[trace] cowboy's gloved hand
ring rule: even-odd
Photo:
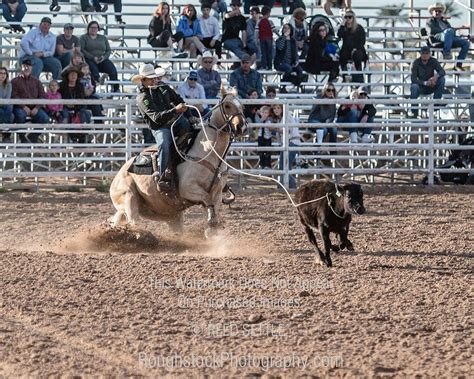
[[[178,104],[175,108],[176,112],[179,114],[186,112],[188,108],[186,104],[185,103],[182,103]]]

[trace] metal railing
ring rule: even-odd
[[[337,99],[337,104],[375,104],[379,114],[386,114],[388,106],[407,107],[413,104],[420,104],[424,118],[415,120],[399,117],[395,119],[377,118],[376,122],[363,124],[333,123],[338,129],[338,142],[317,144],[308,128],[316,128],[329,125],[313,124],[302,122],[294,124],[271,124],[278,130],[281,137],[269,147],[261,147],[248,135],[234,142],[227,158],[227,162],[245,173],[268,175],[280,178],[287,188],[290,176],[305,177],[329,176],[337,180],[343,178],[373,183],[388,180],[393,183],[406,181],[405,176],[413,183],[419,182],[422,175],[427,175],[429,185],[433,184],[436,172],[469,172],[469,169],[440,169],[436,167],[446,161],[448,152],[457,149],[470,150],[474,148],[457,145],[458,137],[474,132],[471,124],[466,121],[444,120],[438,116],[445,106],[474,105],[474,100],[466,99],[435,100],[423,98],[415,100],[403,99],[377,99],[359,100]],[[9,141],[0,143],[0,184],[30,178],[36,181],[40,178],[80,178],[85,185],[88,179],[112,177],[127,160],[146,146],[143,142],[143,130],[147,126],[135,115],[135,100],[120,99],[84,100],[0,100],[0,105],[25,104],[100,104],[110,106],[110,113],[103,124],[36,124],[28,122],[24,124],[0,124],[0,133],[11,133]],[[315,104],[329,104],[328,99],[280,99],[276,100],[242,100],[242,104],[283,104],[284,114],[292,110],[301,121],[305,116],[302,109]],[[348,143],[347,127],[371,127],[375,138],[373,143]],[[289,129],[296,126],[307,139],[296,146],[289,144]],[[272,156],[272,169],[258,169],[258,153],[270,152]],[[290,167],[290,155],[294,151],[300,161],[310,162],[309,167]],[[26,137],[29,133],[40,133],[41,137],[38,143],[29,143]],[[192,104],[215,104],[217,100],[188,101]],[[269,124],[250,124],[251,129],[256,130]],[[239,173],[235,173],[241,182],[246,178]],[[85,140],[76,137],[79,135],[88,136]]]

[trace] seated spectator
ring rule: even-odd
[[[234,70],[231,74],[229,83],[231,87],[236,87],[238,92],[239,97],[243,99],[246,98],[248,90],[252,88],[256,89],[260,98],[263,92],[262,83],[262,78],[260,73],[256,70],[251,68],[251,60],[250,55],[246,54],[241,57],[241,67]]]
[[[192,70],[187,77],[185,82],[181,84],[178,88],[178,94],[184,99],[206,99],[204,88],[201,84],[198,83],[198,75],[197,71]],[[195,106],[199,111],[202,117],[206,115],[209,111],[208,104],[197,104],[193,106]],[[196,117],[198,116],[196,109],[190,108],[192,115]]]
[[[275,99],[277,96],[277,87],[272,86],[268,86],[266,89],[265,94],[265,98],[270,99]]]
[[[246,20],[247,25],[246,32],[247,41],[247,45],[251,50],[256,52],[256,58],[260,63],[261,57],[257,48],[256,33],[256,28],[257,24],[260,19],[260,11],[259,7],[255,6],[250,9],[250,17]]]
[[[81,63],[78,67],[82,74],[80,81],[84,88],[85,98],[96,100],[100,98],[96,95],[96,83],[91,75],[89,65],[86,63]],[[92,116],[99,117],[99,119],[94,120],[94,123],[104,123],[100,118],[101,117],[105,116],[104,107],[100,104],[88,104],[87,107],[92,113]]]
[[[50,31],[51,23],[51,19],[48,17],[43,17],[38,27],[31,29],[22,39],[20,43],[20,51],[19,56],[21,61],[27,59],[32,63],[32,75],[38,79],[40,74],[43,71],[51,72],[54,79],[59,79],[62,67],[60,61],[54,57],[56,44],[56,36]]]
[[[43,86],[38,78],[32,76],[32,62],[28,57],[21,62],[21,73],[11,81],[12,85],[12,99],[44,99],[46,97]],[[31,117],[31,122],[39,124],[46,124],[50,120],[42,105],[16,105],[13,107],[14,121],[16,123],[24,124],[27,121],[27,117]],[[30,142],[37,143],[40,135],[39,133],[29,133],[28,135],[20,134],[20,138],[21,142]]]
[[[9,75],[7,67],[0,67],[0,99],[11,99],[12,93],[12,86],[9,80]],[[13,113],[13,105],[0,105],[0,124],[7,124],[12,123],[14,118]],[[6,132],[2,132],[2,143],[10,143],[10,133]]]
[[[114,64],[109,59],[111,53],[111,49],[107,37],[106,37],[97,33],[101,30],[97,21],[91,21],[87,26],[87,33],[80,37],[80,41],[81,51],[84,56],[86,61],[89,65],[93,78],[97,83],[99,80],[100,72],[108,74],[109,78],[114,81],[118,80],[117,70]],[[112,85],[112,92],[119,92],[120,88],[118,82]]]
[[[51,119],[58,123],[63,123],[63,113],[62,115],[63,105],[61,104],[47,104],[45,108],[47,113]],[[59,91],[59,85],[57,81],[53,79],[49,82],[48,89],[46,92],[46,98],[49,100],[57,100],[62,99],[61,93]]]
[[[218,57],[221,58],[222,52],[221,42],[220,40],[221,36],[219,23],[215,17],[210,17],[210,3],[202,3],[201,10],[202,14],[199,18],[200,25],[202,34],[202,42],[205,47],[209,49],[214,49]]]
[[[222,18],[227,11],[227,5],[225,1],[226,0],[200,0],[201,5],[205,4],[209,3],[209,4],[214,12],[213,16],[214,16],[218,21],[222,15]]]
[[[2,0],[2,6],[3,16],[8,23],[18,23],[22,21],[27,11],[27,8],[24,0]],[[20,25],[10,24],[12,30],[16,32],[25,33],[24,28]]]
[[[254,62],[256,57],[255,52],[251,50],[251,47],[247,46],[247,37],[246,32],[247,26],[245,17],[241,13],[240,8],[241,4],[241,0],[232,0],[231,4],[232,10],[225,14],[222,29],[223,27],[222,40],[223,46],[227,49],[231,51],[240,59],[245,55],[252,54]],[[242,38],[239,38],[241,34]]]
[[[328,39],[328,30],[325,23],[321,22],[322,23],[316,23],[309,38],[309,44],[308,55],[306,59],[304,69],[309,73],[317,75],[325,71],[329,71],[329,75],[328,82],[332,82],[336,80],[339,74],[339,56],[337,53],[336,45],[331,43]]]
[[[80,47],[79,38],[73,34],[74,26],[70,23],[66,23],[64,26],[64,32],[62,35],[58,35],[56,41],[56,56],[60,61],[63,69],[70,63],[72,54],[74,52],[80,52]]]
[[[305,10],[306,8],[306,4],[305,6],[304,0],[281,0],[281,4],[282,8],[284,14],[293,14],[295,10],[299,8]],[[285,8],[288,6],[288,9]]]
[[[108,8],[107,4],[105,4],[102,8],[100,4],[100,3],[104,3],[112,4],[114,5],[114,13],[120,13],[117,15],[115,15],[116,22],[119,24],[125,24],[120,14],[122,11],[122,0],[92,0],[92,5],[96,12],[98,12],[105,13],[108,9]],[[86,2],[87,1],[81,0],[81,4]]]
[[[451,49],[459,47],[461,48],[457,59],[463,61],[466,59],[470,45],[470,42],[466,39],[456,36],[456,29],[453,28],[444,16],[445,8],[445,4],[437,3],[427,8],[432,17],[427,23],[426,26],[432,38],[437,41],[443,43],[443,59],[452,59]],[[457,62],[455,68],[462,71],[462,62]]]
[[[299,54],[300,59],[304,59],[306,56],[309,48],[307,27],[305,19],[306,19],[306,11],[302,8],[298,8],[294,10],[292,15],[284,20],[284,23],[288,23],[293,27],[294,35]]]
[[[195,58],[197,55],[197,50],[202,54],[206,48],[201,41],[202,37],[202,33],[199,20],[197,19],[196,8],[190,4],[185,6],[182,13],[177,26],[176,31],[183,34],[182,49],[188,50],[191,58]]]
[[[291,24],[284,24],[282,28],[282,36],[277,39],[276,44],[276,53],[274,62],[276,70],[284,72],[282,80],[292,82],[295,86],[299,86],[303,80],[303,73],[298,61],[298,57],[296,43],[295,39],[293,37],[293,30]]]
[[[376,108],[371,104],[357,104],[358,112],[357,123],[372,123],[376,114]],[[357,142],[358,135],[362,133],[362,143],[369,143],[373,142],[372,127],[365,127],[363,128],[348,128],[351,138],[351,142]],[[356,99],[369,99],[368,94],[364,87],[362,86],[354,93],[353,98]]]
[[[417,99],[421,94],[424,95],[434,93],[433,99],[439,99],[441,98],[445,88],[445,71],[441,66],[437,59],[433,58],[430,53],[430,48],[427,46],[423,46],[420,51],[422,55],[414,61],[411,68],[411,76],[410,99]],[[411,117],[418,117],[418,110],[412,103],[412,108]]]
[[[333,16],[333,13],[331,8],[335,7],[343,10],[347,9],[351,9],[351,0],[325,0],[323,7],[327,15]]]
[[[335,102],[330,104],[315,104],[312,108],[308,118],[308,123],[333,124],[336,114],[336,106]],[[309,130],[316,133],[316,139],[318,144],[322,144],[326,134],[329,134],[329,142],[333,143],[337,142],[337,128],[329,125],[326,127],[310,127]],[[315,98],[318,99],[336,99],[337,96],[336,89],[332,83],[327,83],[323,88],[321,94]]]
[[[259,108],[260,110],[261,105],[251,104],[247,104],[245,105],[244,106],[244,115],[246,119],[247,123],[257,123],[256,118]],[[252,88],[248,91],[247,95],[247,99],[258,99],[258,94],[256,90]],[[254,140],[256,136],[253,132],[249,130],[249,134],[250,140]]]
[[[361,111],[364,107],[364,105],[354,104],[341,104],[337,112],[338,116],[337,121],[339,123],[358,123],[362,119],[368,119],[368,113],[362,115]],[[358,143],[358,135],[357,128],[350,127],[346,129],[350,135],[350,143]],[[357,99],[359,98],[357,89],[351,92],[350,99]],[[371,134],[370,128],[364,128],[363,134]],[[372,118],[375,114],[375,109],[374,107]],[[372,115],[372,109],[371,112]]]
[[[85,99],[85,95],[84,88],[80,81],[83,72],[74,68],[70,68],[62,73],[62,79],[59,90],[63,99]],[[85,105],[80,105],[66,104],[63,109],[63,119],[65,123],[91,123],[91,116]],[[86,134],[82,133],[71,133],[69,136],[73,141],[81,143],[86,142]]]
[[[357,22],[355,13],[351,10],[348,10],[344,16],[344,21],[341,25],[338,31],[337,36],[342,39],[342,46],[340,52],[340,62],[342,70],[347,70],[347,65],[349,61],[353,61],[356,71],[362,71],[362,63],[365,63],[369,59],[365,49],[366,37],[365,30]],[[353,74],[351,78],[345,79],[353,82],[364,83],[364,78],[363,74]]]
[[[71,56],[71,59],[69,63],[63,70],[63,72],[69,68],[74,67],[79,69],[81,64],[85,63],[84,62],[84,57],[82,53],[80,52],[74,51]]]
[[[215,55],[213,55],[211,51],[205,51],[202,56],[199,56],[197,60],[197,64],[202,67],[197,71],[198,77],[198,83],[202,85],[205,91],[205,95],[207,99],[216,99],[220,90],[222,82],[221,77],[218,71],[214,70],[213,67],[217,62],[217,59]]]
[[[174,43],[179,43],[183,37],[182,33],[176,33],[173,35],[171,27],[171,23],[170,8],[169,4],[165,2],[161,2],[155,10],[152,19],[149,24],[149,36],[147,37],[147,41],[153,48],[163,48],[167,47],[172,48]],[[187,53],[180,52],[179,49],[174,49],[177,54],[174,58],[187,58]]]
[[[259,55],[261,59],[259,66],[259,68],[267,70],[272,70],[272,62],[274,46],[273,35],[276,29],[272,21],[270,20],[271,8],[267,6],[263,6],[261,11],[262,17],[258,21],[255,28],[255,40],[257,44],[257,50]]]

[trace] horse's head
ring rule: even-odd
[[[244,114],[243,107],[237,97],[237,92],[235,89],[227,90],[221,87],[221,99],[218,105],[213,110],[210,120],[213,126],[220,130],[228,132],[234,136],[240,136],[246,131],[247,123]]]

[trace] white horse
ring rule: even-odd
[[[124,222],[133,226],[136,222],[139,216],[148,219],[167,222],[175,231],[182,231],[182,214],[185,209],[193,205],[200,204],[207,208],[208,216],[207,220],[206,237],[215,232],[218,225],[217,208],[222,201],[222,191],[226,183],[225,166],[221,160],[225,158],[233,137],[241,135],[245,130],[246,124],[242,106],[236,96],[235,91],[225,91],[221,89],[222,98],[219,103],[213,108],[209,121],[204,123],[203,128],[198,134],[192,147],[187,154],[188,159],[176,166],[179,183],[179,196],[183,201],[178,202],[160,192],[154,179],[149,175],[137,175],[129,172],[129,168],[133,163],[134,157],[127,161],[116,175],[110,187],[110,195],[117,212],[110,220],[112,228]]]

